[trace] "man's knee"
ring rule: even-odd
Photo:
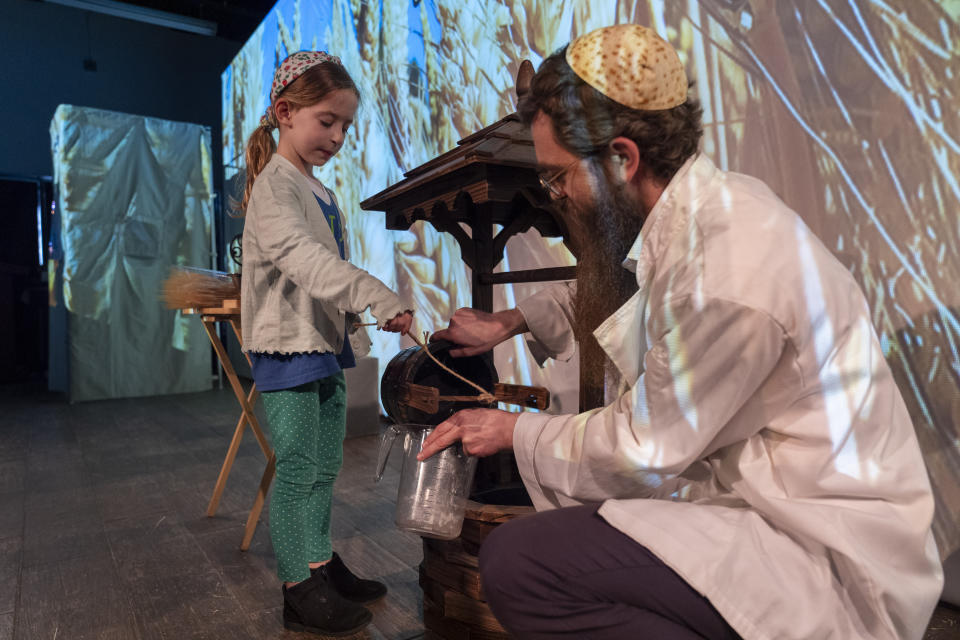
[[[531,541],[536,540],[538,536],[531,529],[531,522],[529,518],[521,517],[502,524],[494,529],[486,538],[479,552],[479,566],[484,589],[488,600],[495,599],[499,596],[516,596],[523,590],[523,586],[535,573],[536,565],[529,548]]]

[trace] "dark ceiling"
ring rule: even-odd
[[[124,3],[217,23],[217,36],[240,42],[245,42],[275,4],[277,0],[123,0]]]

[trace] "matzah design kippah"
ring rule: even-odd
[[[684,103],[687,98],[687,78],[681,62],[674,48],[650,29],[639,25],[625,24],[597,29],[571,42],[567,49],[566,60],[576,74],[588,84],[616,102],[638,110],[659,110],[672,108]]]

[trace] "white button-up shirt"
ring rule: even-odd
[[[599,512],[609,523],[652,551],[715,606],[744,639],[921,638],[942,588],[942,572],[931,530],[934,505],[928,478],[909,415],[884,358],[864,295],[850,274],[793,213],[760,180],[719,170],[703,155],[690,159],[664,190],[624,263],[636,273],[639,291],[594,333],[625,382],[615,403],[580,415],[521,414],[514,431],[514,446],[521,474],[538,510],[581,503],[602,503]],[[518,305],[544,353],[570,355],[570,288],[555,287]]]

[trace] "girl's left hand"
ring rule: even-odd
[[[402,334],[407,334],[412,324],[413,318],[411,311],[406,311],[401,314],[398,314],[383,325],[383,330],[391,332],[398,332]]]

